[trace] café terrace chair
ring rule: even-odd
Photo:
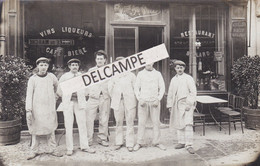
[[[234,109],[235,101],[235,95],[230,93],[228,93],[228,102],[227,106],[222,106],[215,108],[221,112],[223,111],[230,110],[230,111]]]
[[[205,136],[205,114],[199,113],[199,112],[196,107],[195,110],[193,114],[193,130],[195,133],[195,127],[198,126],[203,126],[203,136]]]
[[[229,136],[231,133],[231,125],[232,121],[234,124],[234,128],[236,131],[236,122],[240,122],[241,123],[241,127],[242,133],[244,133],[243,128],[243,110],[244,98],[239,96],[235,96],[234,101],[234,108],[232,110],[228,110],[222,109],[220,112],[220,129],[221,127],[221,123],[223,119],[227,119],[228,124],[229,128]]]

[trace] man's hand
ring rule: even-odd
[[[168,110],[171,114],[172,109],[170,106],[168,109]]]
[[[57,94],[55,94],[55,96],[56,102],[59,98],[59,95]]]
[[[139,100],[139,101],[141,107],[145,107],[146,105],[146,104],[143,100]]]
[[[185,111],[189,111],[191,108],[192,107],[188,105],[185,107]]]
[[[30,111],[28,112],[26,112],[26,116],[27,124],[30,125],[32,124],[32,112]]]
[[[154,101],[152,105],[154,107],[158,107],[158,106],[160,102],[158,99]]]

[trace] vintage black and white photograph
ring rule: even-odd
[[[0,166],[260,166],[260,0],[0,0]]]

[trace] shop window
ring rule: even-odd
[[[25,20],[24,24],[25,28],[25,40],[24,44],[25,50],[25,57],[30,65],[35,65],[35,60],[40,57],[43,56],[51,59],[51,64],[49,70],[55,73],[59,77],[63,72],[67,71],[67,61],[72,58],[77,58],[81,60],[81,70],[84,72],[95,65],[94,52],[100,49],[105,49],[105,5],[100,3],[83,2],[79,3],[75,2],[63,2],[42,1],[38,2],[23,2],[25,7]]]
[[[187,64],[186,72],[191,74],[195,80],[198,90],[206,90],[225,91],[226,89],[225,75],[226,45],[225,46],[226,40],[225,32],[226,26],[226,17],[225,8],[205,5],[198,6],[172,6],[170,12],[170,16],[171,28],[170,26],[171,39],[170,44],[171,48],[171,52],[170,59],[178,59],[183,61]],[[196,38],[192,43],[190,36],[195,30]],[[171,68],[171,77],[175,74],[173,68]],[[196,58],[192,58],[192,56],[196,56]],[[196,71],[191,71],[195,68]],[[195,26],[191,26],[194,24],[195,22]]]

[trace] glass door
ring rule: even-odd
[[[118,57],[126,57],[134,54],[138,52],[138,28],[136,27],[121,27],[117,26],[119,27],[114,27],[113,36],[113,61]]]
[[[162,27],[139,27],[139,52],[150,48],[158,45],[162,43],[163,37],[162,39],[163,29]],[[162,72],[162,61],[161,61],[154,63],[154,67],[158,70]]]
[[[163,39],[163,28],[161,27],[146,27],[142,26],[138,27],[122,26],[115,26],[113,32],[113,56],[112,60],[114,61],[118,56],[126,57],[145,50],[158,45],[162,43]],[[162,61],[155,63],[154,67],[158,70],[162,72]]]

